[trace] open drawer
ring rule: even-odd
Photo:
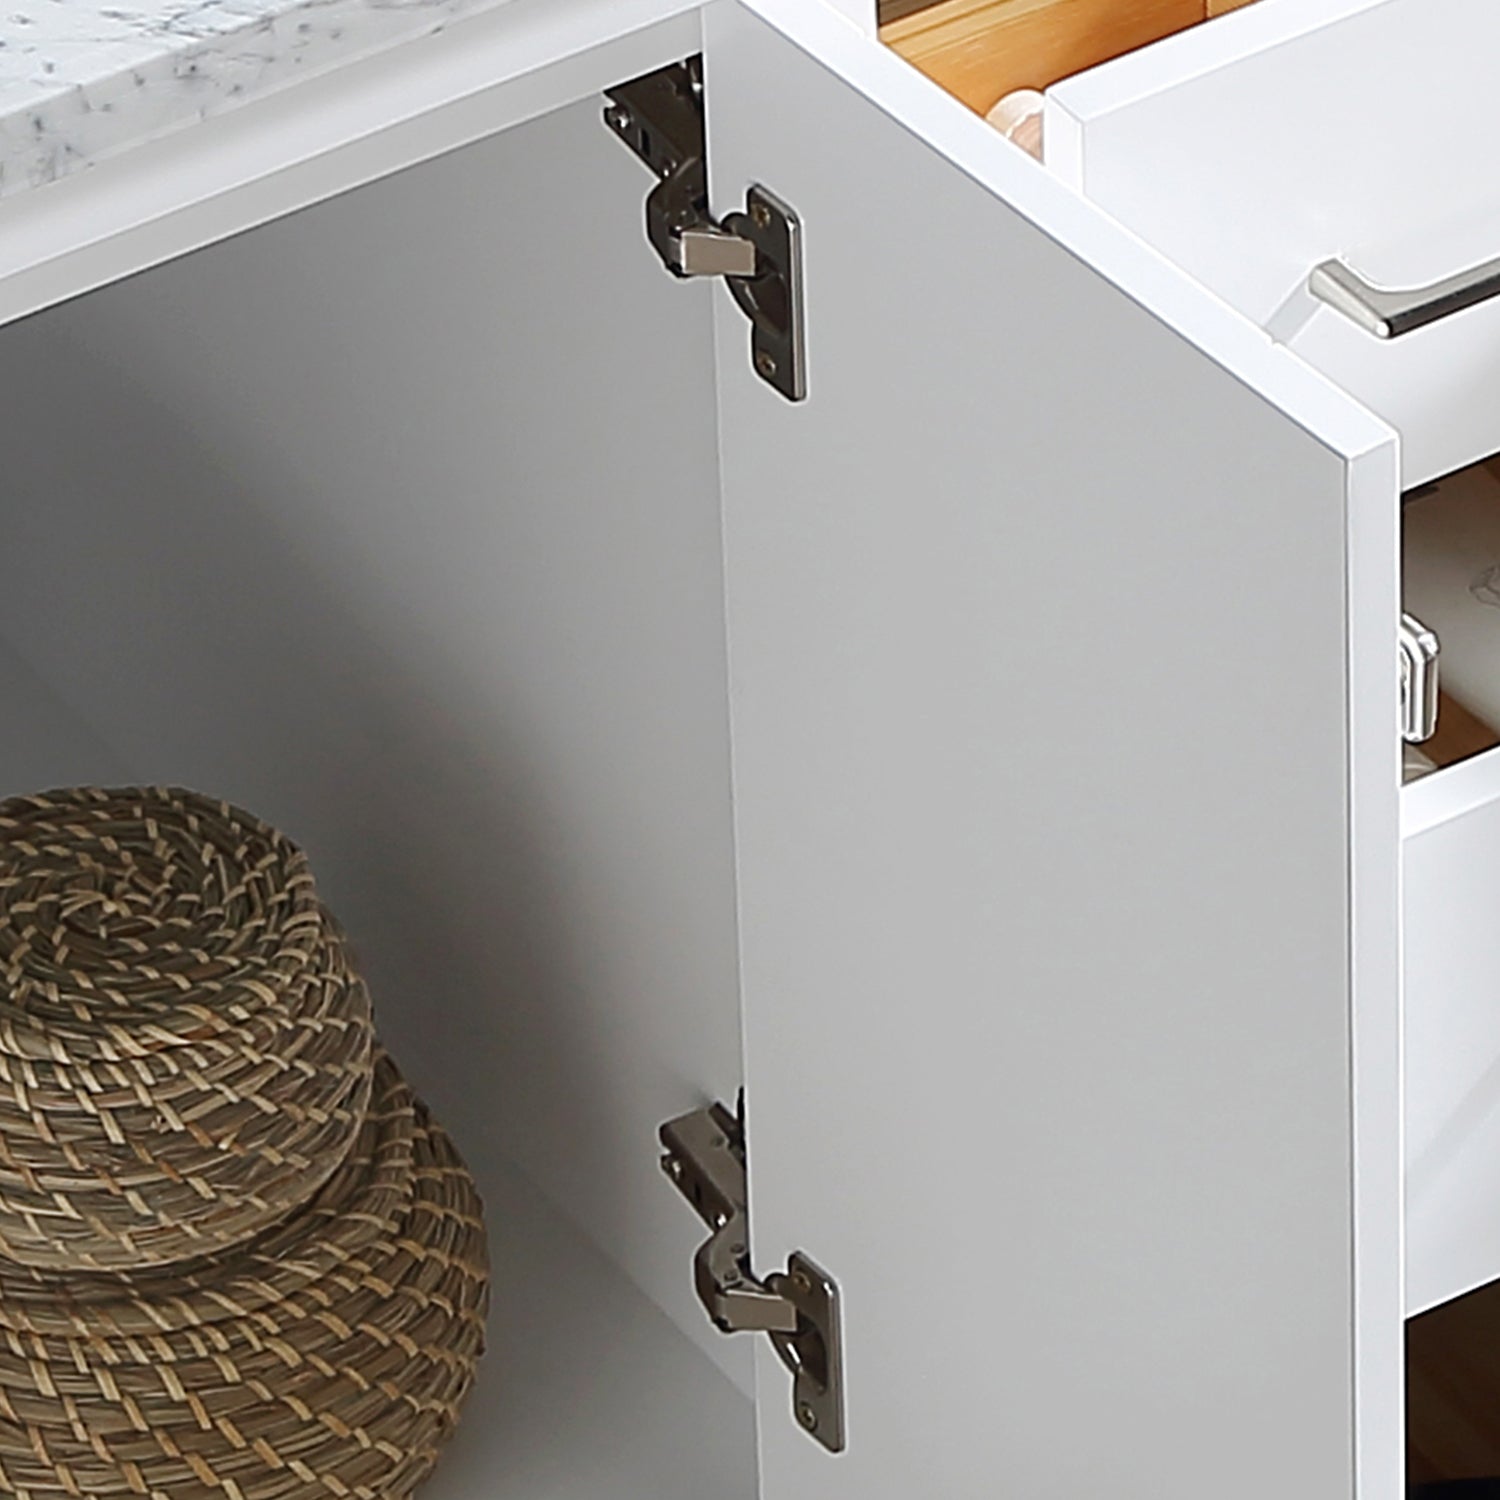
[[[1500,1276],[1500,995],[1500,734],[1500,589],[1500,476],[1492,459],[1408,496],[1403,519],[1404,597],[1409,608],[1423,611],[1441,640],[1446,693],[1438,711],[1436,736],[1420,747],[1421,762],[1408,761],[1403,800],[1408,1308],[1416,1313]],[[1422,775],[1423,764],[1441,769]]]
[[[1500,303],[1474,304],[1500,287],[1489,262],[1500,253],[1500,183],[1490,162],[1500,109],[1491,76],[1500,12],[1489,0],[1257,0],[1201,25],[1224,1],[1166,0],[1128,7],[949,2],[886,27],[886,38],[981,111],[1015,87],[1045,88],[1045,158],[1048,168],[1391,423],[1402,435],[1405,484],[1422,483],[1494,452],[1500,393]],[[1417,288],[1393,300],[1378,289]]]
[[[1500,752],[1491,751],[1403,789],[1405,974],[1408,1310],[1416,1313],[1500,1276],[1500,898]]]

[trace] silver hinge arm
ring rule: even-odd
[[[722,230],[709,211],[700,57],[663,68],[607,91],[606,124],[659,179],[646,200],[646,235],[665,265],[677,275],[755,275],[755,247],[745,238]]]
[[[701,58],[695,56],[606,90],[605,123],[658,178],[645,207],[646,236],[665,266],[677,277],[721,276],[751,325],[752,364],[760,378],[793,402],[806,395],[800,221],[788,206],[758,184],[747,191],[745,209],[718,221],[710,211]]]
[[[697,1296],[721,1332],[766,1332],[793,1378],[793,1410],[801,1428],[832,1453],[845,1449],[840,1298],[836,1284],[800,1251],[789,1258],[787,1271],[759,1280],[750,1269],[746,1157],[743,1124],[719,1103],[668,1122],[660,1130],[663,1170],[713,1232],[694,1257]]]
[[[725,1332],[795,1332],[797,1313],[784,1298],[764,1287],[749,1270],[746,1168],[736,1121],[721,1104],[705,1110],[686,1115],[662,1127],[663,1169],[714,1233],[696,1253],[695,1280],[699,1297],[714,1324]]]

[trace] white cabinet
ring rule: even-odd
[[[383,1023],[473,1159],[495,1205],[499,1290],[491,1368],[433,1497],[977,1500],[995,1494],[1392,1500],[1403,1492],[1403,1315],[1499,1274],[1500,1174],[1486,1170],[1488,900],[1500,887],[1487,831],[1500,786],[1485,756],[1400,790],[1396,664],[1402,486],[1500,450],[1500,311],[1482,304],[1385,346],[1305,293],[1312,265],[1339,255],[1372,277],[1427,282],[1496,254],[1486,162],[1490,17],[1478,0],[1264,0],[1054,87],[1042,168],[873,36],[868,9],[806,0],[515,0],[15,196],[0,209],[0,305],[8,544],[0,553],[0,680],[11,683],[6,787],[66,780],[185,780],[252,806],[306,842],[370,969]],[[641,232],[650,176],[600,121],[603,89],[701,53],[711,208],[722,218],[763,187],[799,224],[807,397],[786,401],[753,365],[746,317],[715,280],[669,277]],[[716,1335],[695,1298],[691,1257],[706,1233],[657,1168],[656,1126],[747,1089],[752,1268],[763,1278],[808,1254],[842,1294],[844,1452],[810,1438],[769,1340]],[[1469,1161],[1412,1196],[1441,1206],[1403,1243],[1403,1116],[1413,1161]],[[1413,1064],[1402,1101],[1403,796]],[[1426,114],[1391,103],[1392,57],[1415,69]]]

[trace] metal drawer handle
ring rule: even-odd
[[[1415,744],[1430,739],[1436,731],[1439,699],[1438,661],[1440,648],[1437,636],[1409,614],[1403,614],[1399,632],[1401,675],[1401,711],[1403,741]]]
[[[1421,288],[1406,289],[1378,288],[1340,260],[1327,260],[1313,269],[1308,284],[1311,294],[1378,338],[1391,340],[1500,296],[1500,258]]]

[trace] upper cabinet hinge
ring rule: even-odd
[[[748,188],[745,209],[716,221],[709,207],[701,56],[695,56],[606,91],[605,123],[659,178],[646,201],[646,236],[663,262],[678,277],[721,276],[752,325],[751,358],[757,374],[789,400],[801,401],[806,394],[802,276],[801,225],[794,211],[763,186]]]
[[[695,1283],[700,1300],[721,1332],[766,1332],[793,1377],[793,1411],[800,1427],[832,1453],[845,1448],[840,1300],[837,1285],[803,1253],[792,1254],[785,1271],[760,1280],[751,1270],[744,1122],[717,1104],[666,1123],[660,1130],[663,1169],[713,1232],[695,1258]]]

